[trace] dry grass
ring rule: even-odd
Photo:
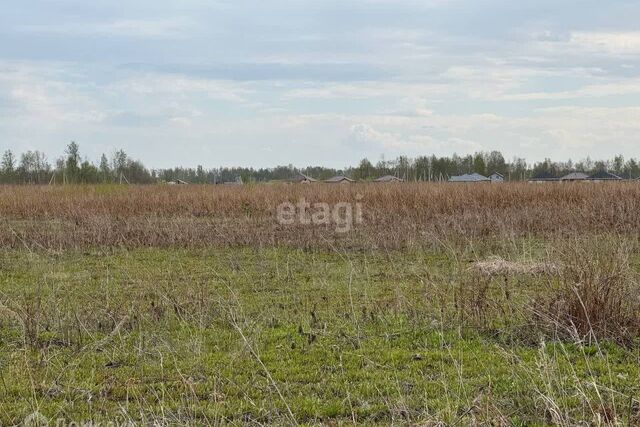
[[[399,248],[431,246],[436,242],[456,240],[465,241],[491,238],[506,239],[523,236],[549,236],[608,233],[637,235],[640,230],[640,185],[633,183],[562,185],[507,184],[498,186],[429,184],[397,185],[360,184],[348,186],[314,185],[260,185],[240,187],[206,186],[169,187],[165,186],[0,187],[0,246],[57,249],[97,246],[144,246],[167,247],[250,245],[255,246],[288,245],[298,247],[327,247],[338,244],[353,248]],[[334,205],[339,202],[355,203],[360,195],[365,221],[349,233],[338,233],[332,225],[280,225],[276,220],[276,206],[285,201],[296,202],[302,198],[311,203],[324,202]]]
[[[493,257],[489,259],[475,262],[472,267],[477,272],[486,277],[520,275],[543,276],[550,276],[558,274],[560,270],[559,266],[555,263],[551,262],[529,262],[509,261],[499,257]]]
[[[110,419],[117,413],[148,425],[306,424],[439,425],[631,424],[639,418],[637,353],[640,330],[640,284],[637,260],[640,225],[640,185],[628,183],[593,185],[510,185],[491,186],[418,184],[333,186],[124,186],[0,187],[0,310],[0,410],[0,424],[14,425],[35,409],[73,419]],[[276,206],[304,198],[309,203],[361,202],[365,220],[348,233],[337,233],[334,226],[282,225],[276,221]],[[278,246],[321,249],[305,251]]]
[[[578,239],[555,246],[553,257],[562,260],[562,268],[557,283],[550,283],[550,292],[540,292],[540,299],[544,302],[534,310],[542,322],[562,337],[569,337],[578,342],[596,343],[600,340],[612,340],[624,345],[632,345],[640,335],[640,286],[638,274],[630,265],[630,257],[634,250],[631,243],[621,238],[602,237],[595,240]]]

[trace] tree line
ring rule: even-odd
[[[104,154],[95,163],[81,156],[79,145],[75,142],[70,142],[63,155],[50,164],[45,154],[39,151],[28,151],[17,156],[10,150],[4,151],[0,163],[0,183],[9,184],[121,183],[142,184],[182,181],[195,184],[235,182],[241,180],[246,183],[255,182],[286,181],[300,173],[322,180],[341,174],[359,180],[372,180],[385,175],[393,175],[408,181],[446,181],[450,176],[474,173],[489,175],[495,172],[502,174],[508,181],[522,181],[540,175],[562,176],[575,171],[591,174],[604,170],[628,179],[640,178],[640,165],[636,159],[625,159],[620,155],[610,160],[594,161],[588,158],[580,161],[555,162],[550,159],[530,164],[523,158],[514,158],[508,162],[499,151],[481,152],[464,156],[420,156],[413,158],[402,156],[392,160],[380,160],[374,164],[365,158],[358,165],[341,169],[322,167],[297,168],[291,165],[268,168],[223,167],[206,169],[200,165],[195,168],[178,167],[163,169],[148,169],[141,161],[132,159],[121,149],[108,156]]]

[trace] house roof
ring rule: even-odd
[[[594,174],[589,177],[590,180],[622,180],[622,178],[616,175],[603,170],[598,172]]]
[[[292,179],[293,182],[301,182],[306,181],[313,182],[317,182],[317,180],[311,177],[301,173],[300,172],[297,176]]]
[[[386,175],[386,176],[381,177],[374,180],[374,182],[403,182],[404,180],[395,176],[390,175]]]
[[[502,178],[504,178],[504,174],[503,176],[502,174],[498,172],[494,172],[491,176],[498,176]]]
[[[330,183],[337,183],[345,181],[350,182],[355,182],[354,180],[347,177],[346,176],[338,175],[339,176],[335,176],[326,180],[325,181],[325,182]]]
[[[586,174],[581,172],[573,172],[561,178],[561,180],[565,181],[586,180],[590,177]]]
[[[450,177],[449,182],[481,182],[490,181],[490,179],[484,176],[477,173],[472,173],[474,174],[467,174],[459,176],[454,176]]]

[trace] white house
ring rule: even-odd
[[[501,174],[497,172],[494,172],[493,174],[489,176],[489,180],[490,179],[492,183],[500,183],[504,182],[504,176]]]

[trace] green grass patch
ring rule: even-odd
[[[205,425],[258,423],[265,424],[424,424],[442,422],[452,425],[507,422],[517,425],[605,421],[611,418],[632,422],[637,415],[634,401],[640,392],[638,352],[609,343],[575,344],[545,339],[528,329],[521,308],[539,289],[540,278],[516,277],[491,279],[487,284],[467,271],[472,257],[439,252],[321,252],[280,249],[136,250],[65,252],[57,256],[11,250],[0,254],[0,425],[15,425],[36,410],[50,419]],[[475,314],[473,302],[462,301],[461,282],[471,287],[488,285],[488,304]],[[505,300],[503,286],[509,286],[511,295]]]

